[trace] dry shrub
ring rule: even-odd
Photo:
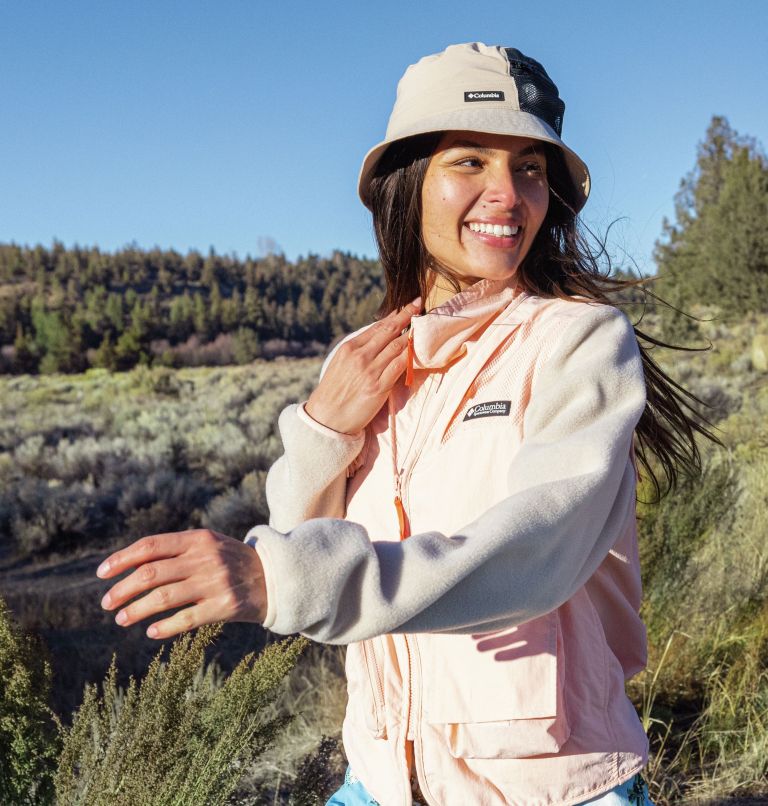
[[[290,797],[297,803],[324,803],[327,798],[341,783],[346,762],[341,747],[341,729],[347,698],[344,664],[345,651],[342,647],[311,644],[284,685],[280,706],[293,717],[291,723],[272,748],[266,751],[252,766],[243,782],[245,791],[260,793],[259,803],[285,802]],[[272,714],[278,714],[277,705],[272,705]]]
[[[174,643],[166,664],[158,652],[141,684],[132,679],[126,691],[119,689],[114,661],[99,694],[95,686],[89,686],[71,727],[64,730],[64,742],[55,781],[58,806],[177,806],[226,804],[248,765],[266,749],[288,725],[293,717],[270,711],[280,693],[282,680],[294,665],[306,642],[302,638],[269,645],[258,657],[249,653],[223,681],[212,667],[202,672],[205,648],[217,637],[221,626],[201,628],[194,637],[185,635]]]
[[[268,522],[268,509],[264,489],[266,473],[262,471],[247,474],[237,489],[229,490],[213,499],[208,506],[203,518],[203,526],[235,537],[242,537],[254,525]]]
[[[0,597],[0,803],[18,806],[42,806],[53,802],[53,770],[58,747],[53,719],[47,703],[51,680],[51,670],[39,643],[16,627],[5,603]]]

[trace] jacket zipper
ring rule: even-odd
[[[408,500],[408,487],[412,473],[427,442],[440,413],[440,407],[435,406],[436,412],[427,428],[421,428],[422,438],[413,456],[409,455],[419,434],[418,427],[421,423],[421,413],[417,421],[417,431],[414,435],[405,459],[410,461],[398,468],[396,448],[396,431],[394,406],[390,396],[390,422],[392,429],[394,483],[395,487],[395,505],[398,516],[401,540],[410,535],[410,525],[407,512]],[[407,665],[407,681],[408,687],[405,740],[413,743],[413,759],[417,779],[422,790],[426,789],[426,781],[423,766],[423,760],[417,746],[419,742],[418,729],[418,720],[414,718],[414,687],[421,684],[419,675],[414,673],[414,655],[418,653],[418,647],[414,638],[412,647],[408,634],[403,636],[406,651]],[[443,376],[441,375],[434,394],[437,394],[442,386]],[[426,394],[422,406],[427,407],[431,401]],[[433,382],[428,391],[432,391]]]
[[[436,802],[429,789],[424,767],[424,761],[421,749],[421,733],[420,729],[421,719],[415,719],[413,730],[413,760],[416,777],[422,794],[428,803]],[[416,672],[411,671],[411,688],[409,692],[409,707],[413,708],[413,700],[412,693],[415,679],[419,683],[418,692],[417,709],[420,715],[422,711],[422,681],[420,652],[417,640],[414,636],[413,645],[413,653],[409,653],[409,662]]]
[[[428,427],[423,429],[423,436],[415,452],[407,466],[404,465],[400,470],[397,476],[397,488],[400,495],[406,519],[409,506],[409,487],[412,474],[423,450],[426,445],[435,423],[440,415],[440,407],[435,407],[436,411]],[[440,385],[438,385],[437,391],[439,391]],[[427,400],[423,405],[427,406]]]
[[[402,479],[403,471],[399,464],[397,436],[396,414],[394,400],[391,392],[387,400],[391,448],[392,468],[394,487],[394,505],[397,516],[400,541],[410,536],[411,532],[409,519],[404,501]],[[413,436],[403,459],[403,469],[410,455],[416,438],[419,434],[422,415],[428,404],[428,398],[434,384],[434,376],[430,376],[428,388],[422,387],[418,394],[423,394],[422,408],[416,423],[416,431]],[[442,375],[436,389],[440,390]],[[419,446],[419,455],[422,450]]]

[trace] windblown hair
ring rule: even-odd
[[[383,316],[406,305],[417,296],[427,299],[432,273],[440,274],[459,292],[458,278],[429,254],[422,239],[421,191],[428,164],[443,135],[438,132],[413,137],[392,143],[378,163],[369,191],[375,233],[386,283],[385,297],[379,313]],[[598,249],[591,248],[575,210],[576,193],[560,148],[544,143],[550,196],[546,217],[517,273],[526,291],[544,297],[568,299],[576,297],[620,307],[624,303],[611,297],[626,289],[640,288],[645,300],[649,297],[661,304],[668,304],[644,286],[649,278],[621,279],[611,276],[613,268],[604,243],[597,239]],[[643,364],[647,402],[635,431],[637,459],[653,485],[656,501],[678,486],[680,473],[687,477],[700,474],[702,466],[696,433],[718,444],[723,444],[707,427],[712,425],[693,404],[707,405],[671,378],[650,358],[653,347],[687,349],[658,340],[633,325]],[[654,456],[664,476],[664,492],[650,457]]]

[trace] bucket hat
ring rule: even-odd
[[[452,130],[460,130],[526,137],[550,143],[561,149],[574,186],[577,212],[586,202],[591,187],[588,167],[561,139],[564,106],[556,86],[540,63],[514,49],[475,42],[449,46],[444,52],[424,57],[408,68],[398,84],[396,100],[386,131],[385,139],[373,147],[365,156],[359,176],[358,191],[363,204],[370,208],[369,187],[379,161],[390,144],[415,135]]]

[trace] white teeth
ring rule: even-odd
[[[518,226],[513,227],[509,225],[488,224],[477,222],[469,222],[469,228],[473,231],[493,235],[497,237],[508,237],[517,234],[519,230]]]

